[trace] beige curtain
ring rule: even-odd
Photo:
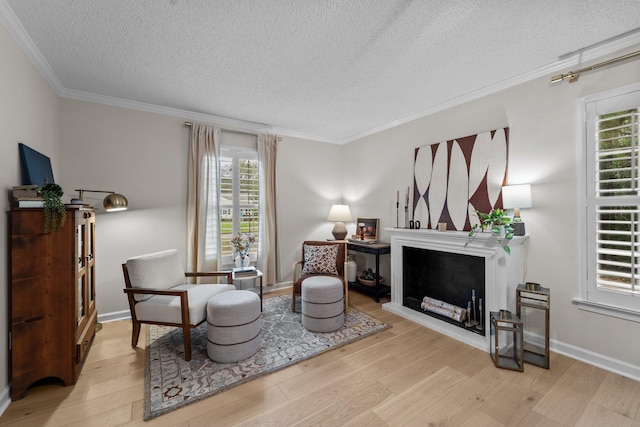
[[[188,205],[187,209],[188,237],[188,244],[187,263],[188,271],[213,271],[218,270],[221,263],[219,231],[219,170],[218,166],[221,130],[213,126],[195,123],[192,125],[189,145],[188,186]]]
[[[264,275],[263,279],[267,286],[275,284],[278,276],[277,267],[276,220],[276,168],[277,136],[268,134],[260,134],[257,139],[260,179],[260,208],[261,212],[260,219],[257,260],[257,268],[262,271]]]

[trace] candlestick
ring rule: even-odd
[[[399,202],[400,201],[396,202],[396,228],[399,228]]]
[[[465,326],[468,327],[472,327],[474,324],[471,319],[472,302],[470,301],[468,301],[467,312],[467,321],[465,322]]]
[[[399,190],[397,190],[397,199],[396,203],[399,204]]]

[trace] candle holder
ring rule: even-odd
[[[516,291],[516,303],[517,315],[522,319],[524,335],[524,362],[548,369],[550,360],[549,353],[549,331],[550,309],[550,289],[542,287],[538,283],[528,282],[527,283],[518,285]]]
[[[405,221],[404,228],[409,228],[409,218],[408,205],[405,205],[404,210],[405,208]]]
[[[477,326],[476,324],[476,329],[483,331],[484,329],[483,310],[482,302],[482,298],[480,298],[479,301],[478,305],[479,315],[479,320]]]
[[[360,229],[360,234],[359,232],[360,238],[361,242],[362,241],[364,240],[365,224],[363,223],[359,223],[358,225]]]
[[[396,205],[396,228],[399,228],[399,202],[397,202]]]
[[[472,317],[472,311],[474,311],[472,308],[472,302],[468,300],[467,313],[467,320],[464,324],[467,328],[471,328],[477,324],[475,320],[475,315],[473,315],[473,320]]]
[[[490,347],[491,357],[495,366],[499,368],[515,370],[522,372],[523,370],[524,353],[523,348],[523,331],[522,322],[519,317],[506,310],[501,310],[497,312],[490,312],[490,325],[491,329],[490,336]]]

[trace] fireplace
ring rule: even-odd
[[[489,349],[489,332],[488,312],[507,308],[515,313],[515,295],[517,284],[524,283],[525,252],[528,236],[514,237],[509,243],[511,254],[507,254],[489,233],[481,233],[471,240],[466,232],[387,228],[391,238],[391,301],[383,305],[384,309],[471,345],[484,351]],[[476,297],[475,315],[480,325],[468,325],[444,315],[424,310],[420,305],[425,296],[466,309],[474,293]],[[482,298],[483,316],[481,320],[479,310],[480,298]]]
[[[481,318],[481,312],[484,318],[484,308],[479,305],[484,305],[485,285],[485,258],[464,254],[407,246],[403,246],[403,282],[403,306],[480,335],[485,335],[484,323]],[[442,302],[442,305],[424,304],[428,301]],[[442,309],[443,306],[455,306],[457,310]],[[466,314],[461,316],[455,316],[461,312]]]

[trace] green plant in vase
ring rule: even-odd
[[[66,211],[64,203],[62,201],[63,190],[58,184],[52,183],[48,183],[41,187],[40,190],[44,203],[44,214],[45,218],[44,225],[44,233],[54,232],[59,228],[63,227],[66,221]]]
[[[475,212],[480,221],[480,224],[474,224],[469,233],[469,237],[474,237],[479,232],[488,230],[496,237],[499,244],[502,243],[502,239],[506,239],[507,243],[502,246],[504,251],[508,254],[510,254],[510,248],[507,242],[512,239],[514,235],[514,230],[511,225],[512,219],[506,210],[497,208],[492,210],[488,213],[482,213],[477,210]]]

